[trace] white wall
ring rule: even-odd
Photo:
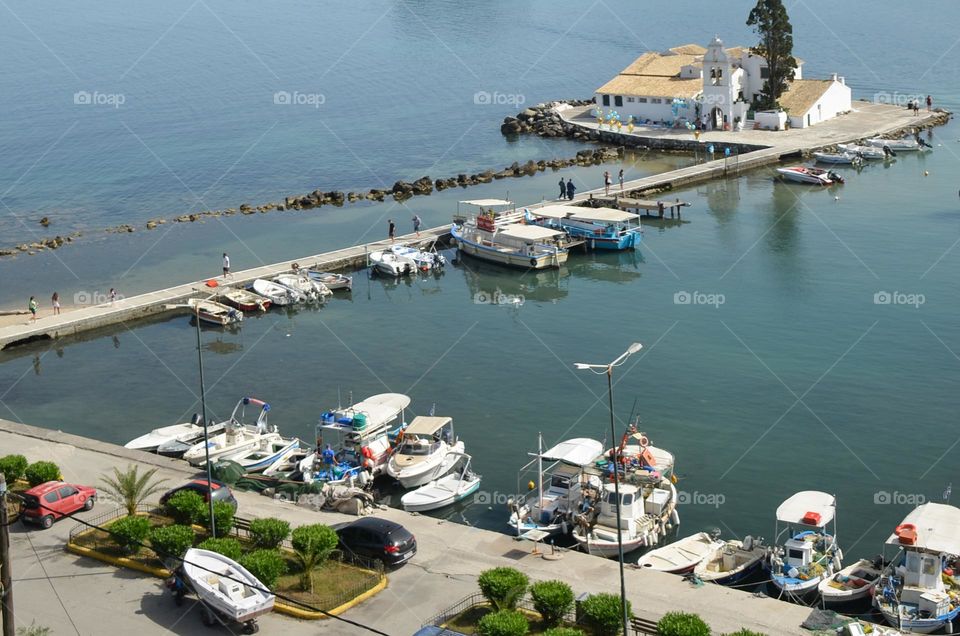
[[[852,97],[850,88],[839,81],[834,81],[817,102],[806,113],[798,114],[791,113],[789,117],[791,128],[805,128],[833,118],[842,113],[850,111],[852,107]]]
[[[603,95],[596,93],[596,107],[602,109],[605,115],[609,110],[616,110],[621,116],[621,121],[626,125],[629,116],[633,115],[637,124],[648,119],[654,121],[672,121],[674,117],[672,107],[672,98],[659,98],[663,101],[659,104],[650,102],[649,96],[646,103],[628,101],[628,96],[623,96],[623,106],[615,106],[615,96],[611,95],[609,107],[603,104]],[[694,103],[692,99],[687,99],[688,108],[681,108],[678,112],[678,117],[686,117],[692,121],[694,116]]]

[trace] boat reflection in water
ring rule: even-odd
[[[526,270],[522,272],[512,269],[469,259],[459,258],[452,263],[458,271],[462,271],[472,299],[479,304],[501,304],[511,306],[518,306],[529,301],[554,303],[568,296],[569,269],[565,265],[555,269]]]
[[[646,263],[640,248],[634,250],[622,251],[599,250],[577,255],[569,261],[567,267],[572,275],[578,278],[584,278],[595,281],[625,284],[640,278],[643,276],[642,266]]]

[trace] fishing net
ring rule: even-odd
[[[211,470],[213,478],[229,485],[235,485],[243,476],[245,472],[243,467],[238,463],[228,460],[220,460],[213,464]]]

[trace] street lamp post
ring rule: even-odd
[[[613,468],[615,499],[615,507],[617,518],[617,536],[621,607],[623,632],[624,636],[629,635],[629,618],[627,610],[624,569],[623,544],[621,522],[621,504],[619,484],[620,450],[615,438],[616,434],[613,398],[613,385],[612,380],[613,368],[621,365],[631,355],[642,349],[642,343],[632,343],[624,353],[608,364],[597,364],[575,363],[575,368],[582,370],[599,371],[607,376],[608,384],[608,396],[610,419],[610,431],[613,454]]]
[[[207,412],[205,406],[205,395],[203,367],[201,333],[200,322],[200,301],[198,300],[195,305],[195,313],[199,370],[201,409],[204,436],[206,477],[207,478],[210,524],[210,531],[212,539],[216,537],[214,509],[214,503],[212,482]]]

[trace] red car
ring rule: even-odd
[[[71,484],[59,481],[50,481],[32,488],[24,493],[20,517],[25,523],[29,522],[36,523],[46,529],[51,527],[56,520],[82,510],[89,510],[94,507],[97,490],[87,486]]]

